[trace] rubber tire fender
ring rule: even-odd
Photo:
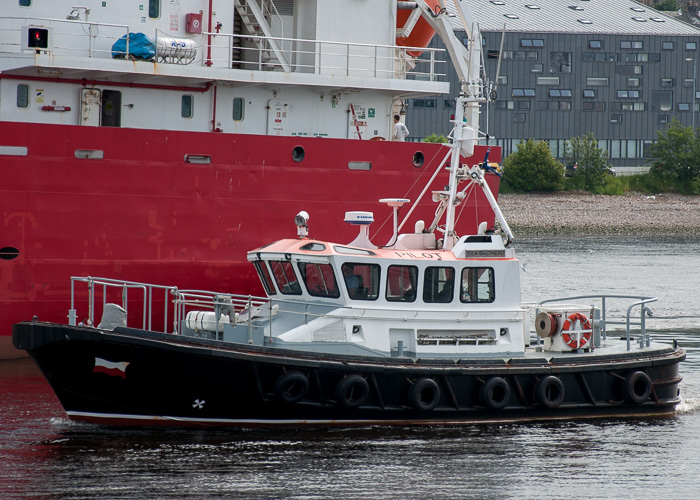
[[[340,380],[336,387],[336,399],[341,406],[348,408],[356,408],[364,404],[368,399],[370,392],[369,384],[361,375],[353,374]]]
[[[644,371],[635,371],[626,377],[623,383],[623,394],[626,400],[635,404],[642,404],[648,400],[652,392],[652,382],[649,376]]]
[[[493,376],[480,386],[479,394],[481,403],[488,408],[494,410],[500,410],[504,408],[509,404],[511,391],[510,386],[506,379],[497,376]]]
[[[549,409],[556,409],[561,405],[565,397],[565,389],[563,384],[559,378],[553,375],[550,375],[538,381],[535,387],[534,393],[535,399],[539,404]]]
[[[301,372],[297,370],[292,370],[279,376],[275,382],[274,387],[275,394],[284,402],[290,404],[296,403],[304,397],[308,391],[309,387],[309,382],[306,376]]]
[[[436,381],[430,378],[421,378],[414,382],[411,386],[408,393],[408,400],[411,406],[420,411],[431,411],[437,406],[441,398],[441,392],[439,386]],[[423,397],[427,395],[433,396],[427,399]]]

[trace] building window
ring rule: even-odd
[[[514,109],[514,101],[501,100],[497,100],[495,104],[496,105],[496,109]]]
[[[181,116],[184,118],[192,118],[193,114],[193,95],[183,95],[181,99]]]
[[[434,99],[414,99],[413,102],[413,106],[416,107],[429,108],[433,108],[437,107],[437,101]]]
[[[559,77],[538,77],[537,80],[537,85],[559,85],[560,81]]]
[[[526,114],[524,113],[513,113],[513,123],[525,123],[526,119]]]
[[[681,111],[690,111],[690,104],[688,103],[678,103],[678,110]]]
[[[531,72],[534,73],[542,73],[543,69],[543,64],[541,63],[536,63],[532,65]]]
[[[615,70],[616,74],[642,74],[642,66],[638,65],[616,65]]]
[[[508,83],[508,76],[506,75],[499,75],[497,81],[498,85],[507,85]]]
[[[156,19],[160,17],[160,0],[149,0],[149,17],[153,19]]]
[[[671,111],[673,98],[672,97],[672,91],[652,91],[651,110],[654,111]]]
[[[535,90],[533,89],[515,89],[515,87],[512,91],[512,96],[515,97],[534,97],[535,95]]]
[[[549,97],[566,97],[564,98],[572,97],[572,93],[571,89],[550,89],[548,93],[549,93]]]
[[[521,39],[520,42],[521,47],[533,47],[540,48],[544,46],[543,40],[541,39]]]
[[[584,89],[583,92],[583,97],[586,98],[595,98],[595,90],[591,89]]]
[[[609,84],[609,78],[605,77],[591,77],[586,79],[586,85],[589,86],[608,86]]]
[[[521,101],[517,101],[517,108],[520,109],[531,109],[531,102],[526,100],[519,100]]]
[[[685,78],[683,82],[683,86],[686,87],[692,87],[694,82],[694,79],[692,78]]]
[[[594,52],[584,52],[582,55],[582,62],[618,62],[618,56],[616,53]]]
[[[643,42],[641,41],[628,41],[622,40],[620,43],[620,48],[623,49],[642,49],[643,47]]]
[[[244,118],[244,112],[245,102],[243,98],[237,97],[233,99],[233,110],[232,115],[234,121],[242,121]]]
[[[491,59],[499,58],[499,51],[495,50],[488,50],[487,53],[487,58],[493,58]]]
[[[25,109],[29,108],[29,86],[25,84],[17,84],[17,96],[16,103],[18,108]]]
[[[604,46],[603,45],[601,40],[590,40],[589,43],[589,48],[594,49],[600,49]]]
[[[686,42],[685,45],[685,49],[688,50],[692,50],[692,51],[696,50],[697,45],[696,42]]]
[[[549,72],[562,73],[571,73],[571,61],[572,57],[570,52],[551,52],[549,62]]]
[[[675,83],[675,82],[674,78],[662,78],[660,81],[660,87],[663,88],[669,88],[674,87]]]
[[[605,111],[605,102],[593,102],[589,101],[587,102],[583,102],[582,105],[582,110],[587,111]]]
[[[613,112],[610,116],[610,122],[613,123],[622,123],[622,114],[614,113]]]
[[[639,98],[639,91],[635,90],[618,90],[617,93],[617,97],[620,98]]]
[[[638,77],[629,77],[627,80],[627,85],[631,87],[639,87],[641,84],[641,79]]]
[[[611,108],[612,110],[623,111],[645,111],[645,102],[613,102]]]
[[[674,50],[674,42],[670,41],[663,41],[662,44],[662,50]]]
[[[657,117],[657,124],[668,124],[669,122],[669,115],[667,114],[658,114]]]

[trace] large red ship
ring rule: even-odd
[[[474,126],[474,147],[463,151],[465,163],[483,162],[488,146],[477,144],[478,106],[483,87],[478,81],[479,43],[470,52],[453,36],[437,2],[375,2],[230,0],[86,2],[84,6],[38,0],[16,0],[0,17],[0,355],[11,355],[10,325],[36,316],[48,321],[63,321],[70,304],[69,276],[97,275],[139,281],[249,293],[259,284],[245,252],[284,233],[298,210],[307,210],[317,238],[352,241],[357,230],[335,224],[347,210],[375,209],[374,240],[391,239],[391,208],[379,214],[375,203],[389,191],[415,201],[427,179],[437,172],[433,187],[441,190],[446,180],[440,144],[392,141],[394,115],[402,115],[407,97],[447,93],[446,60],[478,77],[463,81],[462,93],[472,98],[465,113]],[[483,194],[474,192],[462,206],[457,229],[472,232],[480,222],[493,223],[493,214]],[[450,48],[450,59],[441,51],[423,48],[425,33],[411,30],[436,30]],[[430,199],[410,216],[408,224],[434,217]],[[498,192],[498,176],[488,174],[491,191]],[[493,147],[488,161],[499,162],[501,151]]]

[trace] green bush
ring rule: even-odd
[[[516,152],[504,159],[503,166],[502,192],[558,191],[564,188],[564,166],[552,157],[548,143],[542,141],[536,142],[530,138],[526,143],[522,141],[518,144]]]
[[[676,11],[680,8],[677,0],[661,0],[654,3],[654,9],[661,11]]]
[[[443,135],[438,135],[434,133],[422,139],[422,142],[429,143],[447,143],[448,139]]]

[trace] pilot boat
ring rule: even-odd
[[[588,295],[529,304],[522,302],[520,291],[520,265],[514,251],[514,237],[483,176],[488,161],[471,165],[460,163],[460,152],[471,137],[462,116],[470,98],[458,97],[451,144],[441,165],[449,171],[449,186],[431,193],[437,208],[432,223],[416,222],[412,232],[402,232],[411,210],[398,222],[408,199],[396,198],[380,200],[393,215],[393,235],[384,245],[371,241],[369,227],[375,214],[365,211],[349,211],[344,218],[359,229],[356,239],[346,244],[310,238],[310,214],[302,211],[295,218],[298,237],[280,240],[250,251],[247,256],[266,292],[266,297],[245,296],[88,277],[73,277],[69,325],[31,321],[13,325],[13,342],[17,348],[26,350],[42,371],[71,419],[99,424],[258,427],[298,427],[396,425],[454,425],[491,422],[673,414],[679,401],[679,367],[686,353],[676,345],[652,343],[644,321],[654,297]],[[482,191],[496,214],[497,227],[480,226],[476,234],[458,235],[456,229],[460,206],[474,188]],[[164,332],[151,327],[150,303],[159,295],[169,296]],[[606,309],[615,300],[627,301],[623,336],[609,329],[615,322]],[[101,309],[103,318],[96,328],[93,319]],[[75,291],[85,284],[88,292]]]

